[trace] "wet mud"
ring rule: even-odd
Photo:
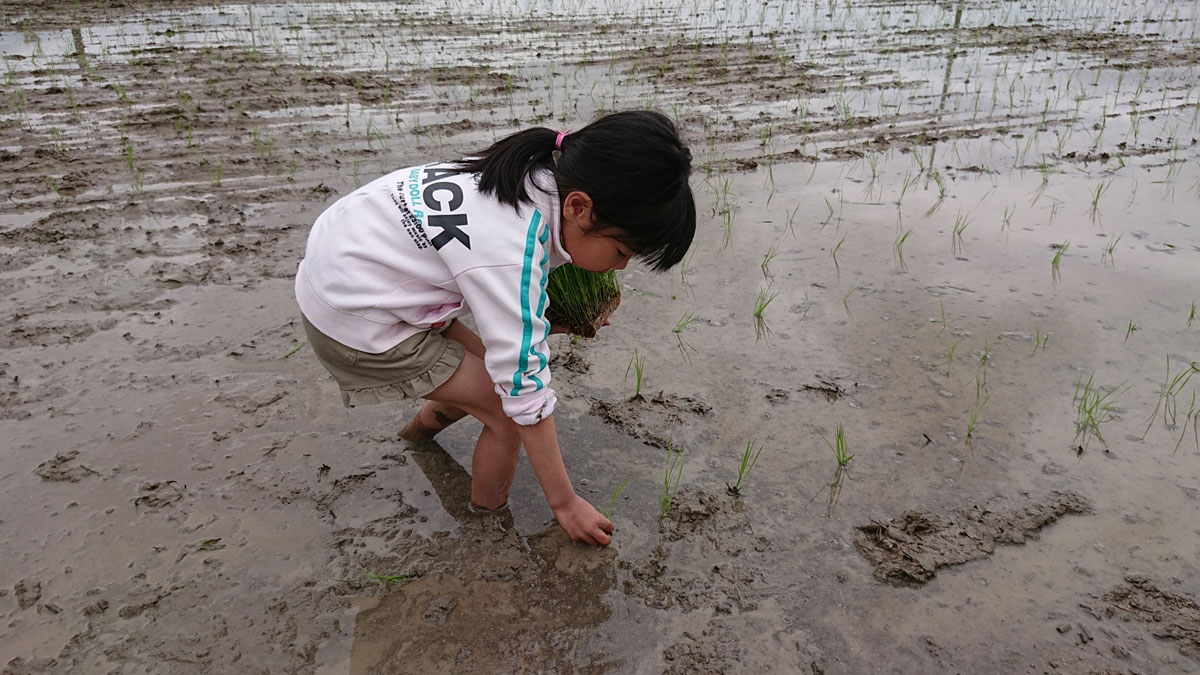
[[[1200,663],[1200,606],[1192,595],[1162,589],[1151,580],[1144,577],[1130,576],[1125,579],[1125,585],[1113,589],[1104,595],[1104,612],[1107,617],[1128,621],[1139,621],[1152,624],[1151,633],[1154,637],[1176,642],[1181,653]],[[1182,584],[1177,582],[1170,586],[1177,588]]]
[[[993,554],[998,544],[1019,545],[1036,536],[1041,529],[1053,523],[1066,514],[1084,514],[1091,510],[1088,501],[1078,495],[1055,493],[1045,500],[1008,510],[976,507],[948,516],[909,511],[888,522],[859,526],[854,544],[861,554],[875,566],[874,576],[879,580],[897,586],[905,585],[920,586],[934,577],[938,569],[983,559]]]
[[[11,2],[0,8],[0,318],[0,673],[81,673],[980,673],[1196,673],[1200,531],[1188,517],[1200,498],[1200,337],[1200,125],[1198,10],[1185,2],[664,3],[235,3]],[[576,490],[615,520],[614,544],[597,550],[566,541],[524,462],[505,510],[485,514],[469,509],[469,466],[479,424],[463,420],[424,444],[397,439],[416,406],[341,407],[335,386],[309,352],[290,288],[310,223],[337,196],[399,166],[465,155],[529,124],[575,129],[604,110],[656,107],[677,119],[693,152],[699,231],[687,260],[668,274],[623,270],[621,307],[592,340],[551,336],[560,439]],[[668,510],[661,509],[668,456],[683,462]],[[763,452],[732,495],[748,446]]]
[[[665,448],[673,444],[670,434],[671,429],[694,423],[711,413],[713,408],[698,398],[670,394],[660,391],[654,394],[631,393],[627,399],[592,401],[590,412],[622,432],[653,447]]]

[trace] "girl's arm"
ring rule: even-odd
[[[549,504],[559,523],[571,538],[595,545],[607,545],[610,540],[609,534],[613,528],[611,521],[600,513],[590,504],[576,494],[563,463],[552,414],[534,425],[517,425],[525,450]]]

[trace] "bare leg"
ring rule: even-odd
[[[399,437],[403,440],[414,442],[431,440],[437,433],[466,416],[467,412],[451,404],[428,401],[417,415],[399,432]],[[484,354],[483,343],[479,337],[459,321],[454,321],[445,331],[445,336],[464,345],[468,353],[483,359]]]
[[[450,404],[427,401],[414,418],[400,431],[399,436],[403,441],[418,442],[430,440],[443,429],[466,416],[466,412]]]
[[[500,508],[507,500],[521,449],[521,439],[515,422],[505,415],[482,360],[469,352],[452,377],[428,396],[429,400],[439,404],[446,404],[470,414],[485,424],[475,447],[472,462],[472,502],[490,509]]]
[[[492,510],[498,509],[506,503],[519,458],[520,440],[518,436],[513,449],[511,440],[499,437],[485,426],[478,439],[472,459],[472,481],[471,500],[473,504]]]

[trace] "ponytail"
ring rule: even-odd
[[[560,200],[574,190],[585,192],[592,200],[595,225],[630,246],[655,271],[665,271],[681,261],[694,238],[696,210],[688,179],[691,169],[691,153],[680,141],[676,127],[667,116],[651,111],[630,111],[609,114],[562,138],[558,132],[542,127],[527,129],[496,142],[492,146],[459,164],[460,170],[477,173],[479,190],[515,208],[532,201],[526,189],[526,178],[545,172],[553,176]]]
[[[519,132],[498,141],[475,157],[459,163],[459,168],[479,175],[478,187],[482,193],[495,195],[500,202],[518,208],[523,203],[531,203],[525,185],[526,177],[541,170],[553,171],[555,143],[558,132],[544,127],[536,127]]]

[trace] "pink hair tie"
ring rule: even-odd
[[[565,131],[559,131],[556,138],[555,145],[556,149],[561,150],[561,144],[565,136],[569,134],[571,130],[569,129]]]

